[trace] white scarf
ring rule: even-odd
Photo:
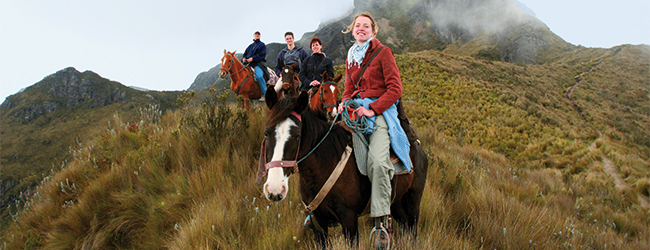
[[[356,42],[352,45],[348,52],[348,68],[350,68],[356,64],[359,65],[362,63],[365,56],[366,52],[369,47],[369,43],[373,38],[374,40],[374,36],[365,41],[362,45],[360,45]]]

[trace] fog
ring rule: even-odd
[[[429,5],[432,23],[436,24],[441,33],[449,38],[454,36],[458,28],[473,35],[482,32],[500,32],[511,24],[523,21],[533,16],[524,12],[522,7],[518,6],[517,1],[511,0],[495,0],[487,1],[465,0],[437,0]]]

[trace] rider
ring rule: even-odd
[[[254,38],[253,42],[247,47],[244,53],[242,60],[245,63],[249,63],[250,66],[254,67],[256,76],[257,82],[261,89],[262,93],[262,97],[259,101],[264,101],[264,96],[267,88],[264,71],[266,71],[266,67],[264,63],[266,55],[266,45],[260,39],[261,35],[259,31],[254,32]]]
[[[322,45],[321,41],[318,37],[314,37],[310,42],[310,46],[313,52],[313,54],[305,59],[303,62],[299,76],[301,84],[299,91],[308,91],[310,86],[317,86],[321,84],[323,72],[327,72],[330,78],[334,78],[334,72],[333,63],[331,59],[326,57],[324,53],[322,53]]]
[[[390,159],[390,149],[392,144],[393,151],[409,170],[411,163],[408,157],[410,145],[403,129],[399,124],[397,113],[397,103],[402,94],[402,84],[399,70],[392,52],[391,48],[382,45],[376,37],[378,27],[373,17],[367,13],[362,13],[357,15],[344,33],[352,32],[356,42],[351,47],[348,51],[344,88],[342,99],[352,99],[361,105],[356,110],[358,116],[365,116],[374,121],[374,129],[368,137],[367,174],[371,183],[370,216],[375,218],[375,229],[387,228],[389,230],[380,230],[375,241],[380,248],[385,248],[389,241],[391,204],[391,180],[395,171]],[[339,106],[339,110],[343,110],[344,106],[343,101]],[[367,69],[360,75],[363,68]]]
[[[286,32],[284,36],[287,43],[287,47],[282,49],[279,53],[276,59],[275,73],[279,76],[282,70],[281,63],[285,65],[290,65],[298,62],[299,67],[309,55],[304,49],[295,45],[294,40],[294,33],[290,32]]]

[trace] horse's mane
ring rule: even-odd
[[[243,67],[243,63],[235,56],[228,53],[226,55],[230,57],[230,60],[232,60],[231,64],[236,64]]]
[[[335,124],[329,134],[317,148],[314,154],[319,162],[330,162],[328,161],[339,159],[350,139],[348,132],[340,126]],[[301,112],[302,121],[301,142],[300,147],[306,149],[313,149],[327,133],[331,125],[327,122],[319,118],[311,111],[306,109]],[[267,128],[274,127],[279,123],[287,119],[295,109],[297,97],[285,97],[278,100],[269,113],[267,119]]]
[[[319,162],[327,162],[339,159],[348,143],[350,140],[349,133],[339,125],[335,124],[332,128],[330,132],[314,152],[314,154]],[[303,127],[301,132],[302,134],[301,148],[306,148],[313,149],[329,131],[331,124],[319,118],[309,110],[304,110],[302,114]]]
[[[278,100],[278,101],[273,107],[268,114],[267,119],[267,128],[276,126],[279,123],[285,120],[294,110],[297,97],[286,97]]]

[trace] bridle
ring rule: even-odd
[[[312,201],[308,204],[303,203],[309,214],[314,218],[313,222],[316,230],[320,232],[324,232],[324,230],[315,218],[314,209],[315,211],[327,195],[336,181],[337,181],[351,154],[352,149],[348,146],[342,160],[338,163],[333,172],[328,178],[325,184],[321,188]],[[299,139],[295,160],[291,161],[272,161],[265,164],[266,171],[263,173],[258,172],[258,181],[265,176],[269,169],[276,167],[292,167],[292,174],[298,172],[298,164],[314,152],[327,137],[331,131],[335,123],[332,123],[327,133],[315,147],[301,159],[297,161],[300,150],[300,141]],[[266,163],[266,136],[262,143],[262,157]],[[301,115],[294,111],[290,114],[302,122]],[[339,113],[335,119],[341,114]]]
[[[338,101],[335,102],[335,104],[331,104],[327,105],[324,103],[323,91],[324,93],[323,87],[324,89],[326,85],[333,85],[337,86],[337,83],[333,82],[325,82],[323,83],[322,83],[320,88],[321,88],[319,95],[319,99],[321,103],[322,103],[324,108],[328,108],[337,107],[338,105]]]
[[[239,70],[237,72],[233,73],[229,72],[231,71],[234,64],[235,58],[232,57],[235,57],[231,55],[227,55],[230,57],[230,61],[231,63],[227,69],[223,67],[223,63],[221,66],[221,70],[225,70],[231,77],[232,79],[232,75],[236,75],[247,68],[246,65],[242,65],[244,66]],[[246,81],[250,76],[252,74],[249,72],[244,79],[234,91],[237,94],[239,94],[239,91],[241,87]]]
[[[300,139],[298,142],[298,148],[296,152],[296,155],[293,161],[271,161],[265,164],[266,171],[263,173],[258,173],[258,180],[265,176],[269,169],[276,167],[293,168],[292,173],[298,173],[298,164],[301,162],[314,152],[327,137],[331,131],[335,123],[333,122],[330,126],[328,131],[318,144],[312,148],[313,149],[299,160],[298,159],[298,155],[300,151]],[[261,153],[265,163],[266,162],[266,136],[262,143]],[[290,114],[295,117],[300,121],[302,121],[301,115],[294,111]],[[337,119],[340,114],[339,114],[333,119]]]
[[[297,173],[298,171],[298,166],[297,164],[303,160],[297,161],[299,152],[300,152],[300,139],[298,142],[298,148],[296,152],[296,155],[293,161],[282,161],[284,160],[276,161],[271,161],[265,164],[266,172],[270,169],[275,167],[292,168],[292,173]],[[265,163],[266,161],[266,138],[265,136],[262,146],[263,144],[262,152]],[[301,115],[294,111],[290,114],[295,117],[300,121],[302,121],[301,116]]]

